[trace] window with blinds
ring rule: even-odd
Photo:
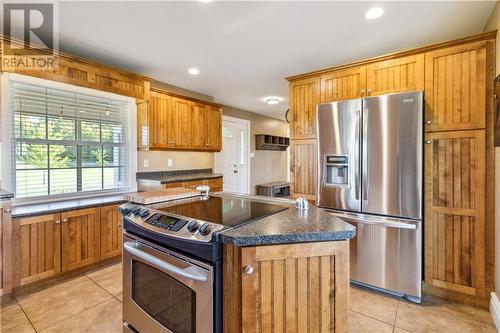
[[[128,187],[128,142],[126,104],[122,101],[111,100],[23,83],[12,82],[10,91],[12,104],[13,125],[12,162],[14,189],[17,198],[59,195],[70,193],[114,190]]]

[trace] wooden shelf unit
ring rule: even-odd
[[[284,137],[272,135],[264,134],[255,134],[256,142],[255,149],[258,150],[282,151],[286,150],[290,144],[290,140],[288,137]]]

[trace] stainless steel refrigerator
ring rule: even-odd
[[[409,92],[342,101],[318,105],[317,114],[318,144],[318,177],[317,204],[357,227],[357,236],[350,242],[351,256],[350,268],[352,281],[403,296],[414,302],[420,302],[422,275],[422,185],[423,153],[422,142],[423,92]]]

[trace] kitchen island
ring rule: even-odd
[[[289,201],[244,195],[244,198],[260,201],[290,204],[289,209],[227,231],[219,234],[224,245],[223,256],[224,269],[223,280],[223,321],[224,332],[348,332],[349,258],[349,240],[355,236],[355,228],[341,220],[313,206],[306,210],[298,210]]]

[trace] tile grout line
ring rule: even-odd
[[[96,285],[106,292],[109,295],[113,298],[117,299],[121,303],[123,303],[119,300],[112,294],[102,286],[90,277],[86,275],[84,276],[86,277],[90,280]],[[122,291],[123,293],[123,290]]]
[[[361,312],[350,309],[350,311],[354,312],[358,314],[377,321],[387,325],[393,326],[395,325],[391,325],[391,324],[381,320],[373,317],[369,315],[362,313]]]
[[[24,314],[26,318],[30,324],[34,331],[38,333],[38,331],[34,326],[32,322],[25,311],[21,305],[18,301],[17,298],[14,298],[16,303]]]
[[[39,332],[41,333],[46,330],[54,326],[70,319],[87,311],[93,309],[93,308],[98,306],[111,300],[112,298],[106,300],[96,304],[79,312],[68,317],[49,326],[46,327],[39,331],[37,331],[37,333]]]

